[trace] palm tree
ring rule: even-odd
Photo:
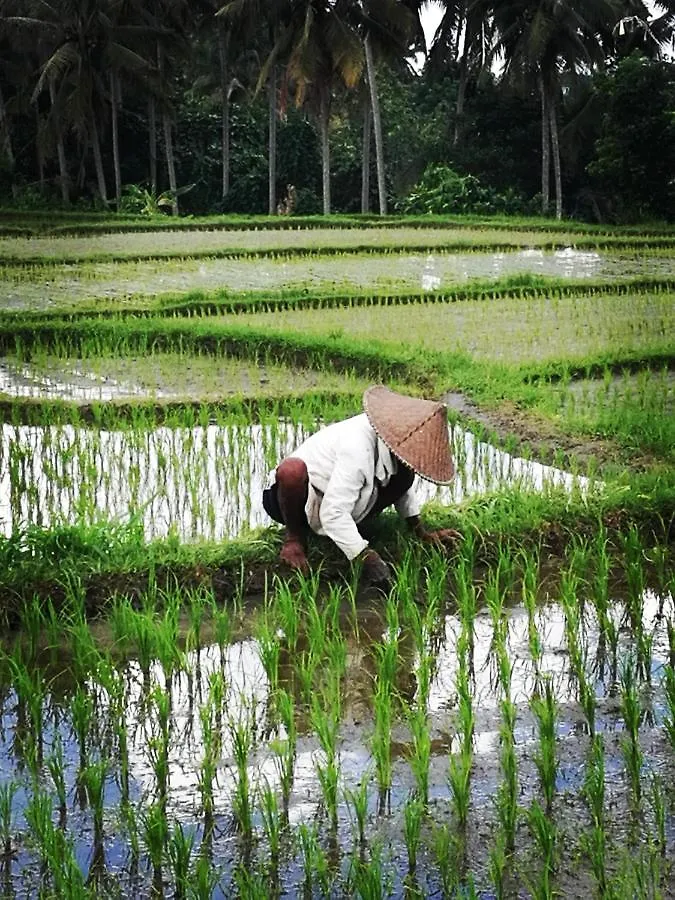
[[[268,96],[268,213],[273,216],[277,210],[276,193],[277,125],[279,112],[278,101],[278,75],[279,53],[277,45],[283,24],[290,16],[291,0],[228,0],[218,11],[216,15],[222,18],[228,33],[235,33],[239,41],[249,46],[262,62],[256,92],[266,85]]]
[[[610,0],[511,0],[496,3],[491,0],[476,0],[476,10],[493,17],[497,38],[493,53],[502,55],[504,63],[504,78],[526,85],[535,84],[540,95],[542,130],[542,213],[548,213],[550,161],[552,157],[555,182],[556,218],[562,218],[562,186],[558,126],[558,111],[561,75],[594,68],[605,61],[604,45],[617,19],[617,5]]]
[[[294,90],[296,106],[308,106],[313,112],[319,125],[322,165],[323,212],[327,216],[331,211],[330,188],[330,153],[329,130],[332,90],[338,80],[348,88],[356,87],[360,79],[363,63],[360,38],[349,22],[350,0],[296,0],[291,5],[291,16],[280,35],[275,50],[279,57],[286,58],[287,85]]]
[[[376,79],[375,57],[400,60],[409,54],[412,38],[417,46],[423,45],[424,38],[419,14],[422,3],[417,0],[364,0],[360,5],[360,22],[365,53],[366,67],[375,142],[379,208],[380,215],[387,215],[386,176],[380,107]]]
[[[93,157],[99,196],[107,204],[107,190],[101,143],[101,128],[105,126],[109,107],[111,111],[116,191],[118,202],[121,190],[117,136],[117,112],[119,104],[119,78],[122,71],[139,71],[147,67],[147,62],[132,46],[133,38],[137,37],[136,26],[126,21],[126,0],[41,0],[28,9],[29,14],[10,16],[6,20],[17,29],[25,29],[36,34],[42,59],[32,98],[36,105],[42,92],[47,92],[50,100],[50,119],[55,135],[63,200],[68,203],[68,175],[64,137],[68,131],[73,131],[84,148],[83,155],[90,149]]]
[[[453,144],[457,146],[461,137],[467,87],[471,79],[476,79],[486,66],[494,41],[493,19],[471,0],[445,0],[443,15],[429,52],[429,65],[431,70],[445,69],[449,66],[456,67],[458,74],[458,79]]]

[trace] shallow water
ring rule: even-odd
[[[27,525],[49,526],[138,518],[148,539],[173,533],[185,540],[219,540],[271,522],[262,507],[262,493],[272,469],[308,435],[302,426],[281,422],[275,425],[219,426],[184,428],[159,427],[148,431],[110,431],[70,426],[2,426],[0,433],[0,529],[4,535]],[[417,478],[414,487],[423,501],[437,500],[448,505],[510,485],[538,491],[555,488],[586,490],[589,485],[585,478],[507,454],[456,426],[449,430],[457,474],[451,486],[439,487]]]
[[[255,636],[255,609],[244,616],[236,639],[222,647],[211,643],[187,653],[185,671],[176,672],[167,682],[158,660],[144,673],[135,658],[118,663],[125,688],[125,724],[129,740],[130,801],[139,812],[151,802],[156,792],[152,744],[158,735],[152,692],[170,690],[167,820],[172,831],[179,824],[196,835],[195,855],[204,834],[198,774],[205,750],[200,708],[206,703],[213,674],[223,674],[227,691],[216,727],[221,746],[214,784],[215,829],[208,850],[222,875],[215,897],[233,896],[233,869],[242,859],[262,872],[268,864],[258,791],[264,786],[281,791],[276,757],[288,735],[270,711],[271,689]],[[393,726],[393,784],[384,806],[376,790],[370,744],[373,726],[372,698],[377,644],[385,632],[381,611],[359,602],[355,622],[344,616],[341,626],[347,647],[338,743],[340,785],[337,833],[329,839],[317,769],[324,759],[292,667],[298,656],[282,651],[281,684],[295,697],[298,738],[288,816],[294,834],[301,823],[318,826],[318,840],[327,850],[335,840],[337,879],[346,879],[346,863],[355,850],[352,816],[343,789],[355,790],[365,772],[369,778],[366,830],[370,845],[380,840],[386,847],[385,870],[394,883],[394,896],[402,896],[407,866],[403,830],[403,808],[415,785],[407,758],[411,737],[398,710]],[[551,678],[557,704],[556,751],[558,762],[555,815],[563,861],[555,879],[561,896],[580,897],[578,877],[587,864],[578,856],[578,835],[589,824],[581,793],[589,743],[570,670],[562,611],[556,603],[557,577],[552,573],[541,582],[537,624],[542,641],[541,675]],[[492,626],[486,611],[479,609],[475,624],[471,694],[476,715],[468,829],[468,865],[488,898],[487,857],[496,828],[494,803],[501,779],[498,700],[491,654]],[[451,605],[440,614],[433,636],[435,664],[428,705],[431,744],[429,807],[416,878],[426,896],[439,891],[438,870],[432,852],[431,824],[450,823],[454,829],[447,773],[457,727],[457,641],[461,624]],[[589,673],[593,671],[597,706],[596,730],[604,735],[608,833],[623,852],[630,793],[619,745],[624,732],[610,656],[601,653],[597,623],[587,595],[581,636]],[[63,749],[68,800],[64,825],[75,842],[76,856],[85,874],[92,864],[92,818],[87,799],[78,784],[81,749],[75,736],[71,707],[72,685],[60,677],[51,679],[43,702],[45,758],[52,752],[58,737]],[[640,728],[645,780],[654,772],[668,786],[675,774],[673,758],[663,739],[663,676],[668,657],[666,622],[673,614],[673,600],[648,590],[643,596],[643,626],[652,634],[650,686],[640,686],[644,714]],[[9,863],[9,879],[19,896],[28,896],[37,865],[26,832],[23,810],[33,790],[22,756],[22,707],[12,689],[0,693],[0,784],[14,779],[21,787],[14,801],[14,854]],[[534,758],[538,747],[537,726],[529,705],[535,684],[534,665],[528,651],[526,611],[518,605],[506,609],[509,647],[513,658],[512,697],[516,707],[515,745],[520,807],[541,796]],[[119,818],[120,787],[113,760],[106,784],[103,859],[105,871],[124,896],[151,897],[147,863],[135,876],[129,858],[129,842]],[[233,827],[232,800],[238,778],[233,749],[233,726],[246,722],[255,737],[246,764],[258,841],[250,856],[245,853]],[[86,752],[96,757],[119,723],[112,722],[108,692],[91,679],[85,687],[95,703]],[[419,659],[405,626],[398,636],[397,687],[404,702],[413,703],[417,692],[413,672]],[[297,843],[285,842],[279,872],[280,888],[289,896],[299,895],[302,870]],[[624,585],[616,584],[610,598],[611,615],[617,622],[622,618]],[[624,661],[632,652],[632,634],[622,631],[617,656]],[[522,865],[531,851],[526,836],[519,831],[516,852]],[[45,657],[48,678],[63,667],[53,654]],[[672,858],[675,831],[669,814],[667,859]],[[45,772],[44,788],[53,789]],[[574,873],[566,874],[573,858]]]
[[[281,260],[186,259],[175,262],[101,263],[85,267],[74,265],[56,267],[44,272],[33,270],[28,279],[20,270],[15,281],[7,272],[0,281],[0,309],[43,308],[55,305],[74,305],[88,298],[125,300],[136,294],[157,294],[195,290],[274,290],[303,287],[319,290],[358,289],[435,290],[475,278],[485,280],[526,273],[566,278],[585,278],[668,277],[675,274],[675,257],[668,256],[582,251],[567,248],[559,251],[525,250],[509,252],[481,253],[350,255]]]
[[[0,393],[13,397],[26,397],[50,400],[55,399],[62,399],[81,402],[104,401],[133,397],[153,397],[162,398],[166,396],[162,390],[147,391],[135,384],[122,382],[104,375],[78,369],[65,369],[52,373],[41,371],[28,364],[23,365],[0,361]]]

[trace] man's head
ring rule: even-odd
[[[363,399],[364,410],[374,430],[395,456],[423,478],[439,484],[449,483],[454,475],[454,467],[450,451],[446,409],[443,403],[401,395],[381,385],[376,385],[366,390]]]

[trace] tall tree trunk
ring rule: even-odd
[[[62,200],[65,205],[69,205],[70,199],[69,182],[63,136],[58,118],[54,112],[56,135],[57,155],[59,166],[59,179],[60,183]],[[56,90],[54,81],[50,78],[49,87],[50,99],[52,110],[55,111],[56,101]]]
[[[547,216],[549,207],[550,193],[550,125],[548,113],[547,94],[542,75],[540,72],[539,79],[540,97],[541,101],[542,143],[542,168],[541,172],[542,214]]]
[[[327,89],[323,89],[321,93],[319,117],[322,167],[322,182],[323,214],[327,217],[331,212],[330,181],[330,155],[329,132],[330,105],[328,91]]]
[[[270,70],[268,88],[268,211],[269,215],[275,215],[277,211],[276,198],[276,163],[277,141],[277,76],[276,69],[274,65]]]
[[[367,34],[364,41],[367,72],[373,118],[373,124],[375,140],[379,206],[380,215],[387,215],[386,183],[385,172],[381,117],[375,77],[375,70],[373,56],[369,37]]]
[[[43,145],[43,128],[38,107],[36,103],[35,108],[36,145],[36,159],[37,163],[40,188],[40,192],[44,193],[45,169],[45,163]]]
[[[453,138],[453,146],[457,146],[460,140],[462,129],[462,121],[464,113],[465,100],[468,77],[468,66],[466,52],[464,52],[459,64],[459,77],[456,103],[454,131]]]
[[[93,154],[99,195],[104,205],[108,204],[107,194],[107,190],[103,165],[99,135],[95,114],[92,110],[91,131],[91,142]]]
[[[157,165],[157,128],[156,101],[153,95],[148,98],[148,126],[149,148],[149,170],[150,190],[154,197],[157,193],[158,188]]]
[[[172,215],[177,216],[179,212],[177,192],[177,184],[173,143],[171,116],[165,111],[163,114],[163,127],[169,187],[171,194],[172,208]]]
[[[7,114],[3,95],[0,87],[0,154],[5,160],[10,169],[14,169],[15,160],[11,138],[11,132],[9,118]]]
[[[179,213],[177,193],[177,186],[171,117],[165,104],[162,111],[162,120],[166,162],[169,185],[169,189],[171,193],[171,205],[172,215],[177,216]],[[161,45],[158,45],[157,50],[158,70],[160,85],[164,86],[164,58]]]
[[[551,91],[549,99],[549,113],[551,144],[553,159],[553,163],[555,186],[556,212],[556,219],[560,220],[562,217],[562,190],[561,167],[560,151],[556,109],[556,100],[554,92]]]
[[[221,104],[221,157],[222,167],[221,200],[224,200],[229,192],[230,168],[230,128],[229,124],[230,114],[230,89],[228,83],[228,67],[227,63],[228,33],[221,22],[218,29],[218,37],[220,72]]]
[[[111,70],[110,77],[112,142],[115,189],[116,207],[118,211],[120,210],[122,189],[119,144],[119,123],[118,119],[119,103],[119,83],[117,73]]]
[[[362,156],[361,210],[362,214],[370,212],[370,170],[372,118],[372,114],[369,99],[364,104],[363,129]]]

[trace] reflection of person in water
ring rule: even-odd
[[[429,532],[420,519],[420,504],[413,487],[415,474],[438,484],[448,483],[455,474],[450,452],[446,412],[442,403],[400,395],[382,386],[373,386],[363,396],[364,413],[326,427],[311,436],[278,465],[263,496],[264,508],[272,518],[286,526],[286,537],[280,555],[282,561],[298,571],[307,571],[306,541],[309,531],[328,536],[350,560],[361,558],[366,576],[373,583],[386,584],[390,578],[388,567],[363,537],[358,527],[392,504],[420,540],[438,544],[454,541],[458,534],[450,529]]]

